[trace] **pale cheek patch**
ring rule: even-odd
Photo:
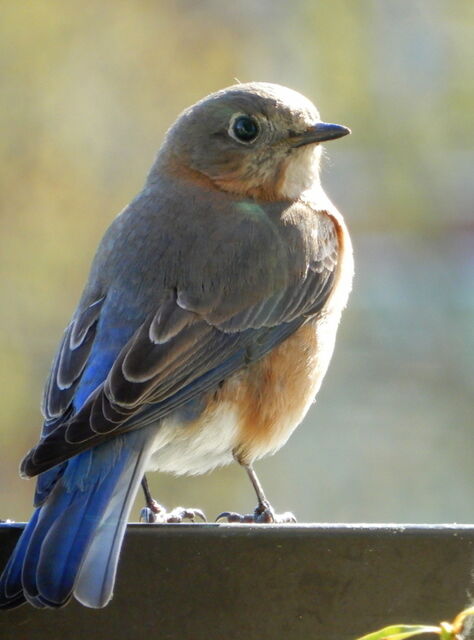
[[[307,147],[303,147],[293,154],[287,162],[285,173],[280,188],[280,196],[285,199],[297,199],[303,192],[307,190],[316,183],[319,183],[319,168],[321,153],[321,147],[313,145],[308,145]]]

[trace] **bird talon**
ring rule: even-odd
[[[204,522],[208,522],[202,510],[189,508],[177,507],[168,513],[166,508],[157,502],[151,495],[146,477],[145,475],[142,480],[142,486],[144,493],[146,503],[146,507],[141,510],[140,515],[140,521],[142,522],[154,524],[158,523],[162,524],[167,523],[182,523],[185,519],[194,523],[197,517]]]
[[[253,514],[238,514],[240,513],[226,511],[219,514],[215,521],[225,520],[229,523],[277,524],[294,523],[297,521],[295,516],[290,512],[285,512],[282,514],[276,514],[270,504],[263,504],[258,506],[257,507]]]
[[[217,516],[215,521],[217,522],[222,519],[226,519],[228,523],[251,523],[255,522],[254,515],[252,514],[240,514],[236,512],[230,512],[226,511],[228,512],[223,512]]]
[[[167,515],[167,519],[166,522],[171,523],[181,523],[185,520],[189,520],[191,522],[196,522],[196,518],[198,518],[203,522],[207,522],[207,518],[202,510],[189,508],[177,507]]]
[[[186,510],[186,514],[191,514],[192,518],[191,518],[193,522],[195,522],[197,518],[203,522],[207,522],[207,519],[203,511],[199,509],[194,509],[190,510]]]
[[[189,521],[195,523],[197,518],[203,522],[207,522],[206,516],[202,510],[188,508],[178,507],[169,512],[163,507],[157,503],[156,503],[160,508],[156,510],[156,511],[149,507],[144,507],[140,513],[140,522],[151,524],[171,524],[182,523],[185,521]]]
[[[221,513],[216,517],[215,522],[219,522],[222,518],[226,520],[230,523],[235,522],[242,522],[242,518],[245,517],[235,512],[231,512],[227,511]]]

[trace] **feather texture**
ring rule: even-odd
[[[302,272],[291,281],[288,274],[286,287],[266,297],[263,301],[244,309],[216,324],[197,311],[183,309],[179,304],[180,294],[178,288],[166,290],[158,310],[149,315],[117,355],[103,384],[99,385],[77,413],[47,432],[37,447],[30,452],[22,465],[23,475],[35,475],[45,471],[82,451],[105,441],[109,438],[141,426],[145,415],[157,420],[216,385],[223,379],[246,364],[264,356],[268,351],[296,330],[307,318],[315,315],[322,309],[331,292],[336,267],[337,239],[330,220],[321,214],[319,223],[326,241]],[[216,317],[218,304],[210,315]]]

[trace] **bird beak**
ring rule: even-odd
[[[293,146],[296,147],[302,146],[308,144],[320,143],[326,141],[333,140],[342,137],[351,133],[350,129],[342,125],[319,122],[302,133],[294,136],[294,141]]]

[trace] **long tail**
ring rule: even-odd
[[[38,608],[63,606],[74,596],[87,607],[102,608],[111,600],[120,550],[128,517],[143,476],[152,441],[152,432],[147,428],[129,433],[71,460],[64,474],[59,480],[43,505],[35,510],[0,578],[0,608],[13,608],[27,601]]]

